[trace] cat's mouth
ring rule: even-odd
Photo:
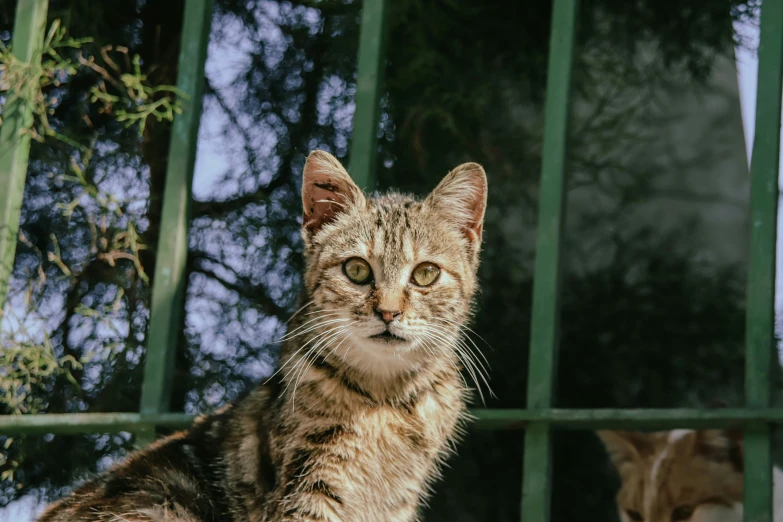
[[[387,329],[380,333],[372,336],[369,338],[376,340],[384,342],[392,343],[403,342],[407,342],[407,340],[401,337],[395,335]]]

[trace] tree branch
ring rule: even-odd
[[[250,300],[258,303],[263,313],[269,316],[284,318],[289,313],[285,309],[277,304],[269,297],[267,288],[252,281],[221,261],[204,254],[199,253],[189,256],[189,262],[190,266],[189,271],[195,272],[199,272],[211,278],[216,280],[227,289],[233,291]],[[221,276],[213,269],[208,266],[208,264],[218,265],[222,269],[224,269],[232,274],[236,281],[232,282]]]

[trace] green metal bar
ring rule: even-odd
[[[545,118],[537,243],[533,297],[532,324],[528,373],[527,405],[530,410],[552,408],[556,376],[559,326],[559,297],[562,233],[565,219],[566,161],[572,66],[574,51],[578,0],[555,0],[553,4],[545,110]],[[551,440],[549,424],[533,424],[526,429],[523,471],[523,483],[521,519],[530,522],[548,522],[551,496]]]
[[[20,216],[23,201],[24,187],[27,171],[31,136],[27,131],[32,127],[34,119],[33,114],[32,91],[33,85],[21,87],[21,92],[17,93],[13,90],[8,91],[2,115],[3,120],[0,129],[0,317],[2,317],[14,262]],[[49,0],[19,0],[17,4],[12,45],[13,55],[23,63],[28,64],[40,63]]]
[[[749,408],[765,408],[771,406],[773,383],[777,366],[774,333],[774,313],[777,197],[780,151],[781,99],[783,71],[783,0],[764,0],[761,14],[756,119],[751,171],[751,226],[746,328],[746,372],[745,377],[746,403]],[[744,521],[772,522],[773,516],[771,425],[759,422],[746,428],[744,440],[745,470]]]
[[[181,429],[189,427],[194,420],[194,416],[181,413],[168,413],[148,415],[142,415],[138,413],[79,413],[75,414],[56,414],[12,415],[0,416],[0,435],[16,435],[20,434],[37,435],[50,433],[61,434],[104,433],[125,431],[129,432],[138,431],[139,427],[145,425],[151,426],[160,425]]]
[[[212,15],[212,0],[186,0],[179,58],[178,87],[187,97],[183,113],[175,118],[172,128],[166,179],[163,196],[161,229],[152,291],[151,312],[141,403],[141,414],[153,414],[167,411],[169,407],[174,358],[181,321],[186,280],[186,265],[192,184],[204,85],[204,67]],[[140,433],[138,440],[142,445],[154,439],[154,430],[149,428]]]
[[[484,430],[515,430],[524,429],[533,423],[547,424],[561,428],[591,430],[600,429],[663,430],[679,428],[708,429],[745,426],[762,422],[783,423],[783,408],[727,408],[710,410],[688,409],[538,409],[534,410],[514,409],[475,409],[470,412],[477,419],[471,426]],[[85,433],[127,431],[138,431],[138,425],[155,425],[179,428],[186,428],[192,423],[194,416],[181,413],[162,413],[147,415],[135,413],[81,413],[76,414],[0,415],[0,434],[7,435],[22,433]]]
[[[736,427],[765,421],[779,423],[783,422],[783,408],[722,408],[709,410],[691,409],[544,409],[528,410],[516,409],[494,410],[472,410],[471,414],[477,418],[476,427],[483,429],[523,429],[534,423],[545,423],[562,428],[585,429],[601,429],[664,430],[680,428],[702,429]]]
[[[385,68],[385,57],[387,0],[364,0],[360,31],[354,121],[350,154],[350,169],[353,180],[362,188],[374,188],[377,153],[378,128],[381,111],[380,102],[383,89],[383,80]]]

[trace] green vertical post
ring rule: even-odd
[[[578,0],[554,0],[551,30],[545,109],[545,119],[536,258],[533,297],[532,324],[528,376],[527,405],[530,410],[552,408],[557,364],[559,321],[559,294],[562,238],[565,218],[566,161],[572,67],[574,51]],[[523,522],[549,522],[551,488],[551,448],[550,425],[545,423],[533,423],[526,429],[521,514]]]
[[[386,21],[388,0],[364,0],[360,31],[354,121],[350,153],[350,169],[353,180],[362,188],[373,188],[375,181],[375,170],[377,155],[378,128],[381,110],[380,104],[385,66],[385,49],[387,25]]]
[[[761,17],[755,134],[751,170],[751,226],[746,328],[746,372],[745,376],[746,404],[748,408],[768,408],[772,401],[772,387],[777,363],[774,334],[774,317],[776,230],[781,113],[781,92],[783,73],[783,0],[765,0],[762,5]],[[773,521],[771,428],[769,423],[757,423],[746,427],[744,440],[745,462],[745,484],[744,521],[769,522]]]
[[[156,414],[169,410],[174,358],[182,316],[186,278],[186,262],[188,250],[188,234],[193,172],[195,160],[204,86],[204,68],[212,14],[212,0],[186,0],[185,4],[177,86],[187,97],[183,111],[173,122],[163,197],[161,229],[152,291],[150,324],[149,328],[141,403],[141,414]],[[138,441],[143,445],[154,439],[154,427],[148,427],[139,434]]]
[[[0,317],[2,317],[14,262],[17,237],[29,157],[31,135],[27,132],[33,125],[33,85],[22,86],[20,91],[8,90],[2,116],[4,121],[0,127]],[[48,0],[19,0],[16,12],[11,52],[20,61],[26,64],[40,63],[48,8]]]

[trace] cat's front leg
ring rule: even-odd
[[[277,506],[276,513],[267,518],[271,522],[349,522],[339,512],[340,505],[334,505],[334,500],[325,496],[321,493],[317,492],[301,492],[292,497],[282,499]]]

